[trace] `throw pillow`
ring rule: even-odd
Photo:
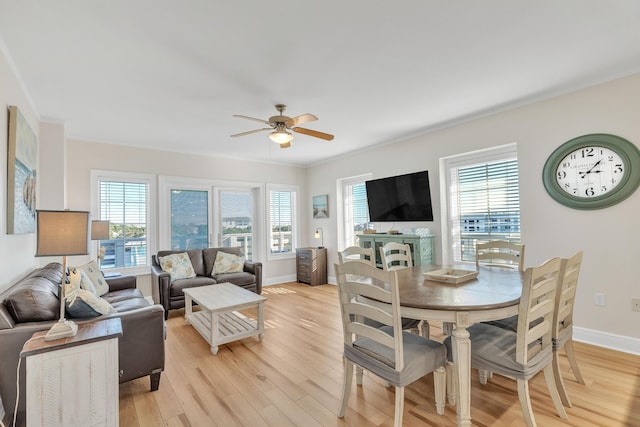
[[[218,251],[216,257],[212,271],[211,276],[220,274],[242,272],[244,267],[244,258],[236,255]]]
[[[96,317],[102,315],[115,313],[117,312],[109,303],[92,292],[80,287],[83,279],[81,274],[70,272],[69,273],[69,280],[65,287],[65,307],[69,317],[78,318]]]
[[[81,266],[75,267],[77,271],[73,273],[75,274],[79,273],[81,275],[82,279],[80,283],[80,288],[91,292],[98,296],[101,296],[109,292],[109,286],[103,274],[97,265],[95,261],[90,261],[90,262]]]
[[[183,279],[195,277],[196,275],[192,265],[188,254],[185,252],[183,253],[173,254],[158,258],[162,269],[162,270],[170,273],[172,282],[179,279]]]

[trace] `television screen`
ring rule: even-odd
[[[424,171],[402,175],[372,180],[365,182],[367,195],[370,221],[374,222],[433,221],[428,171]]]

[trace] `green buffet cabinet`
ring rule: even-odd
[[[382,262],[379,248],[387,243],[392,242],[403,244],[408,244],[410,247],[414,266],[427,265],[434,264],[434,245],[435,235],[428,235],[424,236],[409,234],[363,234],[358,236],[360,247],[369,248],[373,248],[376,259],[376,265],[382,269]]]

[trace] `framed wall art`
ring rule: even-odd
[[[313,211],[313,218],[329,218],[328,207],[328,195],[323,195],[313,196],[313,205],[312,203]]]
[[[9,116],[7,170],[7,234],[22,234],[35,232],[36,192],[37,181],[38,142],[35,134],[24,117],[16,106],[9,106],[8,111]]]

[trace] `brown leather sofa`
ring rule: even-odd
[[[6,414],[4,419],[5,425],[11,425],[16,399],[16,372],[20,353],[24,344],[35,332],[48,329],[59,319],[60,305],[58,294],[62,276],[61,263],[51,263],[44,267],[36,269],[5,290],[0,297],[0,369],[0,394]],[[77,324],[115,317],[121,318],[123,334],[119,339],[119,382],[124,382],[149,375],[151,392],[158,389],[161,373],[164,369],[165,357],[165,332],[164,311],[162,306],[150,304],[136,286],[136,276],[123,276],[107,279],[110,291],[102,297],[116,309],[117,313],[90,318],[72,319]],[[25,363],[20,365],[20,395],[16,426],[24,425],[25,416]]]
[[[164,307],[166,319],[170,310],[183,308],[185,304],[185,298],[182,290],[186,288],[210,285],[218,283],[229,282],[259,294],[262,290],[262,262],[244,261],[243,272],[222,274],[211,276],[217,253],[220,251],[241,256],[241,247],[224,247],[222,248],[213,248],[186,250],[170,250],[160,251],[152,257],[151,275],[152,281],[152,290],[154,302],[160,304]],[[179,279],[171,282],[171,275],[160,268],[159,257],[185,252],[188,254],[197,277],[185,279]]]

